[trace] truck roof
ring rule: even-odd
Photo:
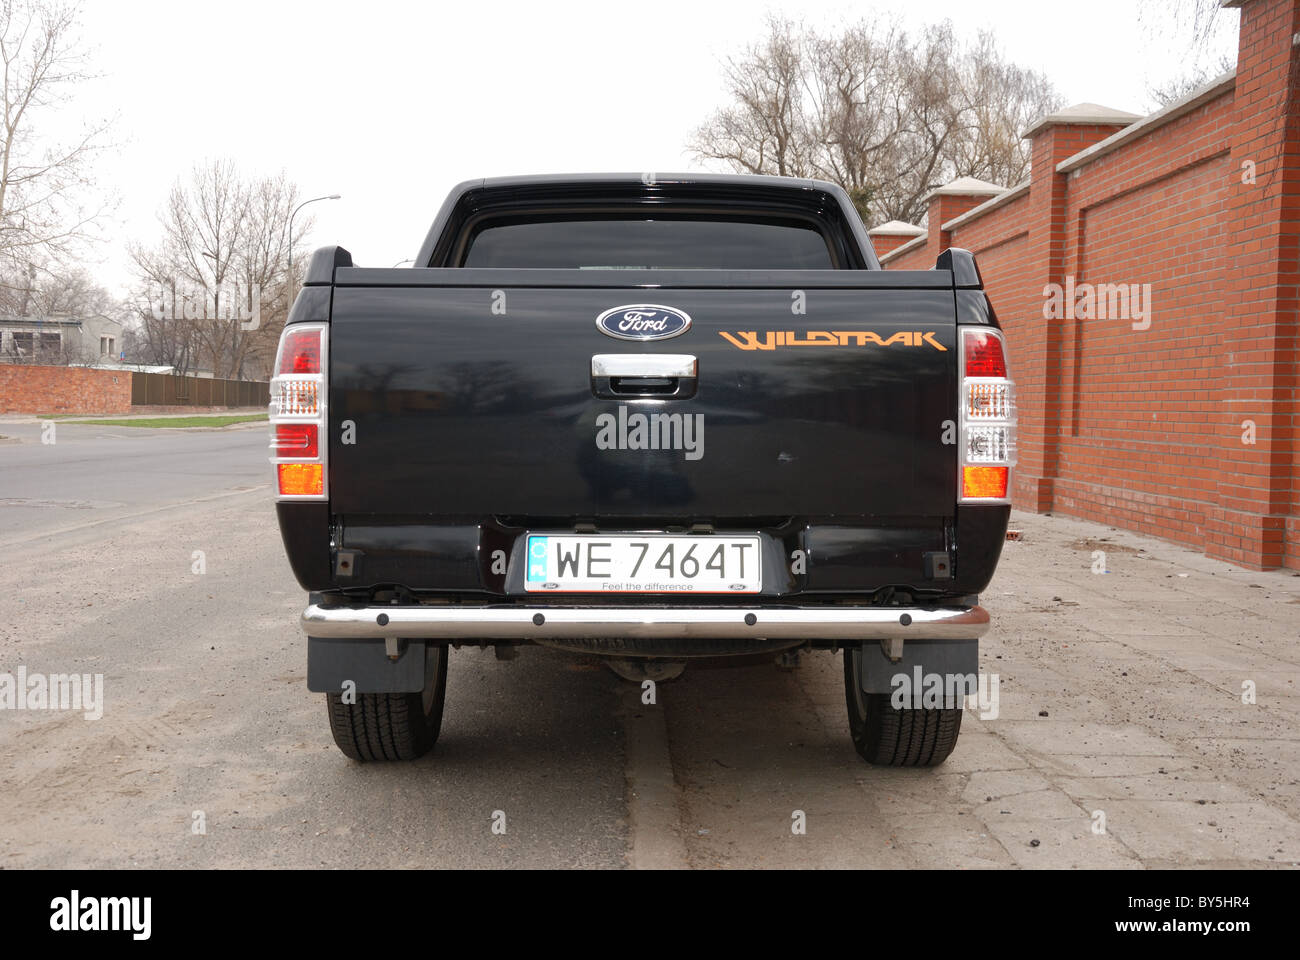
[[[811,189],[834,193],[842,192],[842,188],[832,182],[813,179],[768,175],[735,174],[700,172],[594,172],[588,173],[519,175],[484,178],[462,182],[452,192],[458,193],[477,188],[509,188],[517,186],[545,185],[596,184],[630,184],[641,183],[648,186],[659,184],[718,184],[804,190]]]
[[[496,203],[516,199],[521,203],[566,194],[577,200],[600,189],[654,196],[659,190],[670,196],[676,190],[692,191],[712,187],[739,198],[751,193],[755,200],[782,194],[811,205],[834,206],[852,234],[868,269],[880,268],[864,226],[847,193],[837,184],[816,179],[762,175],[712,173],[628,172],[518,175],[467,180],[454,187],[439,211],[415,259],[416,265],[426,265],[433,261],[436,249],[448,225],[467,203],[476,203],[476,193]]]

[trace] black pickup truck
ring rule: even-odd
[[[931,765],[943,762],[957,741],[964,698],[977,680],[978,642],[990,619],[977,600],[994,573],[1005,536],[1015,441],[1014,397],[1003,339],[972,255],[952,248],[927,271],[883,271],[848,196],[834,184],[800,179],[714,175],[579,175],[476,180],[457,186],[439,213],[411,269],[361,269],[339,246],[316,250],[282,335],[272,388],[272,449],[280,530],[293,573],[310,596],[300,622],[308,638],[308,689],[326,694],[330,728],[341,751],[356,760],[411,759],[429,751],[440,731],[450,645],[492,645],[503,658],[525,643],[604,658],[621,676],[640,681],[671,678],[692,658],[729,656],[792,660],[804,649],[842,650],[850,733],[858,752],[872,764]]]

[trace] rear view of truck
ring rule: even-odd
[[[429,751],[439,734],[451,646],[531,644],[600,657],[628,679],[667,679],[695,658],[842,651],[850,734],[860,754],[873,764],[928,765],[942,763],[958,739],[964,695],[975,690],[979,639],[990,622],[978,599],[993,575],[1005,534],[1014,452],[1014,399],[1003,339],[971,255],[952,249],[929,271],[882,271],[847,195],[831,184],[785,178],[588,176],[476,180],[454,190],[411,269],[361,269],[341,247],[317,251],[282,337],[272,392],[272,442],[280,527],[290,564],[310,600],[304,613],[310,690],[326,693],[331,730],[342,752],[357,760],[410,759]]]

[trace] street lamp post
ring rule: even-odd
[[[294,285],[293,268],[293,235],[292,230],[294,218],[299,210],[311,203],[324,200],[336,200],[342,198],[338,193],[314,198],[304,201],[296,206],[291,213],[288,225],[288,268],[290,285]]]

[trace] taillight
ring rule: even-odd
[[[287,327],[283,332],[276,370],[277,374],[318,374],[322,373],[321,360],[322,355],[320,329],[313,325],[307,330],[299,326]]]
[[[1010,378],[1004,339],[1000,331],[985,327],[961,328],[963,366],[960,385],[961,427],[959,465],[959,501],[980,503],[1009,502],[1011,469],[1016,461],[1016,415],[1014,383]]]
[[[314,459],[318,457],[318,425],[314,423],[276,423],[273,430],[272,445],[280,457],[299,459]]]
[[[1003,342],[999,333],[988,329],[965,329],[963,337],[963,353],[966,377],[989,377],[1006,378],[1008,374]]]
[[[324,324],[293,324],[282,332],[270,389],[271,462],[275,465],[277,498],[291,500],[322,500],[327,498],[326,443],[326,392],[328,329]]]

